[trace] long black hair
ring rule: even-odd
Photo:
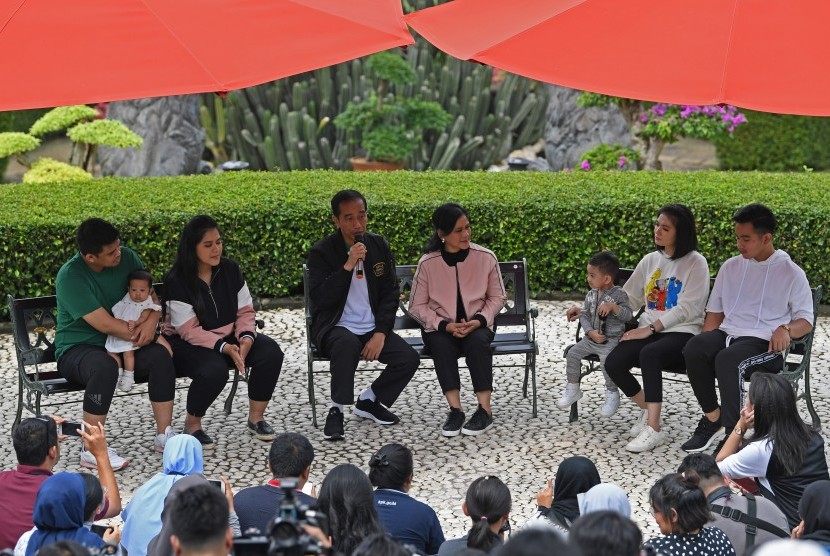
[[[368,464],[370,468],[369,477],[372,485],[379,488],[402,490],[405,483],[409,480],[413,473],[413,456],[411,451],[404,445],[393,443],[381,447],[370,459]]]
[[[507,486],[498,478],[494,476],[486,476],[475,479],[467,491],[465,501],[468,513],[473,523],[468,535],[467,546],[488,552],[502,544],[501,538],[490,529],[490,525],[498,521],[503,517],[509,514],[512,506],[511,494]]]
[[[674,252],[670,259],[674,260],[678,259],[689,253],[698,249],[698,242],[694,217],[690,209],[686,206],[682,204],[670,204],[663,207],[658,211],[657,216],[664,214],[670,218],[675,227],[676,232],[675,247]]]
[[[193,302],[193,307],[197,317],[201,321],[205,313],[206,308],[199,291],[198,260],[196,254],[196,247],[202,240],[207,232],[214,229],[219,230],[218,224],[212,217],[205,215],[200,215],[192,218],[186,223],[182,231],[177,249],[177,254],[171,269],[164,281],[175,278],[181,281]]]
[[[373,534],[384,533],[376,512],[372,485],[364,472],[352,464],[342,464],[334,467],[326,476],[322,483],[318,500],[318,507],[329,518],[329,533],[332,538],[333,548],[337,553],[351,554],[363,539]]]
[[[103,503],[103,491],[101,483],[97,477],[88,473],[79,473],[84,482],[85,493],[84,516],[84,520],[89,521],[93,520],[98,508]]]
[[[438,234],[439,230],[445,234],[450,234],[454,229],[459,218],[465,216],[469,219],[467,211],[460,205],[456,203],[445,203],[434,210],[432,217],[432,223],[434,230],[433,235],[424,249],[424,253],[429,253],[439,251],[442,246],[442,241]]]
[[[769,438],[772,442],[773,448],[778,459],[787,474],[792,475],[799,471],[803,463],[812,430],[801,418],[797,410],[795,393],[787,379],[779,374],[757,372],[752,375],[748,395],[750,403],[754,406],[754,430],[752,441]]]
[[[659,512],[671,522],[673,509],[677,515],[677,521],[672,532],[676,534],[686,534],[699,530],[712,519],[705,494],[699,487],[700,478],[694,470],[688,470],[683,473],[674,473],[668,474],[657,480],[650,490],[649,497],[653,509]]]

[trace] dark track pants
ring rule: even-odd
[[[478,328],[464,338],[456,338],[450,333],[438,331],[422,334],[425,345],[429,350],[433,359],[436,373],[442,392],[460,390],[460,380],[458,362],[459,357],[464,356],[469,370],[474,392],[492,391],[492,362],[493,358],[490,346],[494,336],[493,331],[488,328]]]

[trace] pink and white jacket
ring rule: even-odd
[[[456,322],[458,294],[459,290],[467,320],[482,317],[488,328],[493,328],[494,318],[505,305],[506,296],[497,259],[493,252],[471,242],[469,251],[465,259],[452,266],[445,262],[440,251],[424,254],[419,261],[413,281],[409,307],[409,311],[427,333],[443,329],[442,322]]]

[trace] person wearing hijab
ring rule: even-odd
[[[26,556],[34,556],[40,548],[62,540],[71,540],[93,549],[99,549],[106,545],[105,540],[84,527],[84,509],[86,500],[84,479],[77,473],[62,472],[45,479],[38,491],[33,513],[33,521],[37,529],[32,533],[25,551]]]
[[[578,506],[580,515],[585,515],[589,513],[601,511],[612,511],[626,518],[631,518],[631,506],[627,496],[624,490],[615,484],[611,483],[601,483],[589,489],[587,492],[577,494]]]
[[[121,544],[130,556],[146,556],[149,541],[160,531],[162,524],[161,517],[165,499],[175,483],[187,476],[195,474],[202,475],[204,471],[202,446],[198,439],[190,435],[175,435],[167,441],[163,454],[163,472],[157,474],[136,490],[131,500],[122,513],[124,523]]]
[[[798,508],[802,521],[793,531],[793,537],[813,541],[819,544],[830,554],[830,480],[820,480],[814,482],[805,488]]]
[[[574,456],[565,459],[560,464],[554,479],[549,479],[546,489],[537,494],[538,513],[530,521],[535,521],[540,516],[546,518],[548,522],[562,532],[566,532],[570,527],[572,522],[581,515],[577,495],[586,492],[601,482],[597,468],[589,458],[581,456]]]

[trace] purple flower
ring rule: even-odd
[[[623,168],[627,163],[627,158],[623,155],[621,155],[618,160],[617,162],[618,168]]]
[[[646,124],[648,121],[648,115],[645,113],[643,113],[640,117],[640,121],[642,124]]]
[[[591,165],[589,161],[587,160],[583,160],[580,166],[582,170],[586,170],[585,171],[591,170]]]
[[[665,114],[667,105],[662,103],[660,104],[656,104],[652,106],[652,112],[657,115],[659,116],[663,116]]]

